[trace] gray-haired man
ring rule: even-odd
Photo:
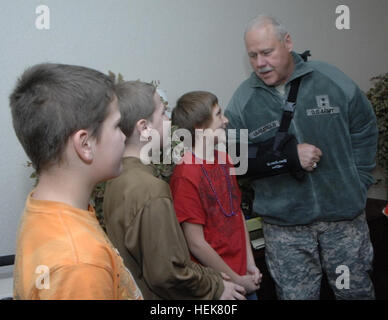
[[[229,119],[229,128],[248,129],[250,142],[260,144],[273,138],[281,125],[283,110],[292,80],[301,78],[295,110],[287,132],[298,140],[293,147],[301,168],[305,173],[303,179],[295,179],[295,175],[285,172],[255,180],[253,186],[255,193],[254,210],[263,216],[263,228],[266,245],[266,261],[276,285],[278,297],[282,299],[319,299],[320,285],[323,270],[326,274],[337,299],[374,299],[374,288],[369,276],[372,265],[373,253],[364,211],[368,188],[374,182],[370,172],[374,168],[378,132],[374,113],[369,102],[355,83],[335,67],[318,61],[306,62],[294,53],[291,37],[276,19],[268,16],[259,16],[250,22],[245,32],[245,42],[253,73],[236,91],[224,113]],[[339,270],[349,270],[349,282],[336,281],[342,274]]]

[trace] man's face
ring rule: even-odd
[[[293,59],[291,53],[293,47],[291,39],[289,35],[285,36],[284,41],[280,41],[272,25],[270,24],[266,24],[246,32],[245,41],[246,47],[252,68],[259,78],[268,86],[277,86],[285,83],[291,75],[293,71],[294,65]]]

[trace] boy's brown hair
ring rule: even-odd
[[[187,129],[191,134],[194,142],[195,133],[195,129],[200,128],[205,128],[209,126],[212,120],[212,111],[214,106],[218,104],[218,100],[216,96],[210,92],[204,91],[195,91],[184,94],[180,97],[177,102],[176,106],[172,112],[172,125],[175,125],[179,128]]]
[[[37,172],[53,164],[61,162],[61,158],[69,137],[78,130],[83,129],[89,130],[92,136],[99,137],[101,125],[109,113],[108,105],[114,100],[114,83],[108,76],[95,70],[79,66],[47,63],[33,66],[23,73],[10,96],[10,104],[14,129],[19,140]]]
[[[121,114],[121,118],[120,127],[125,136],[130,137],[133,133],[136,122],[142,119],[149,119],[152,121],[151,117],[156,108],[154,97],[156,90],[155,86],[151,84],[139,81],[129,81],[118,84],[116,87],[116,92],[118,100],[118,104]]]

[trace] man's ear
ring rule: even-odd
[[[74,148],[76,152],[80,159],[86,163],[90,164],[93,161],[94,155],[93,149],[94,139],[87,130],[82,129],[73,134],[71,138]]]
[[[292,52],[293,48],[293,43],[291,37],[289,33],[287,33],[284,39],[284,42],[285,46],[289,52]]]

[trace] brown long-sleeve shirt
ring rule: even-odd
[[[175,214],[169,185],[155,176],[155,169],[151,166],[144,165],[138,158],[130,157],[123,159],[123,172],[119,177],[107,183],[104,199],[104,214],[108,236],[119,251],[127,267],[131,272],[143,295],[144,299],[219,299],[224,289],[222,277],[219,273],[209,268],[204,267],[191,261],[188,248],[182,231]]]

